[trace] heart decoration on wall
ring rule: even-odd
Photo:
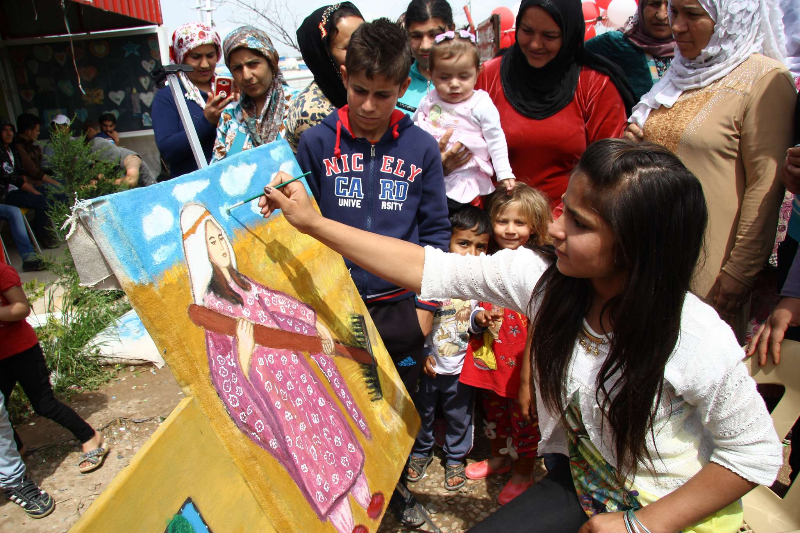
[[[85,50],[82,48],[76,46],[75,48],[74,46],[74,58],[76,61],[81,59],[85,54]]]
[[[36,60],[32,59],[31,59],[27,61],[27,66],[28,70],[29,70],[35,74],[38,73],[39,65],[39,64]]]
[[[20,96],[25,100],[28,102],[31,102],[35,95],[35,92],[31,89],[24,89],[19,92]]]
[[[145,92],[139,94],[139,98],[141,102],[145,104],[146,106],[151,107],[154,97],[154,92]]]
[[[141,63],[142,67],[149,72],[152,72],[154,69],[156,64],[155,60],[142,60]]]
[[[95,41],[90,44],[90,51],[95,57],[102,58],[108,55],[110,51],[110,46],[108,42],[104,40],[102,41]]]
[[[151,38],[148,38],[148,45],[151,50],[158,50],[159,46],[157,38]]]
[[[36,77],[37,92],[41,93],[54,92],[56,91],[55,82],[54,78],[48,77]]]
[[[143,88],[146,90],[148,89],[151,82],[151,77],[147,76],[140,76],[138,79]]]
[[[74,93],[74,86],[70,80],[62,80],[58,82],[58,87],[61,92],[67,96],[72,96]]]
[[[62,66],[66,63],[67,57],[68,57],[66,52],[55,52],[54,55],[55,60]]]
[[[85,122],[88,117],[88,110],[84,108],[80,108],[75,110],[75,114],[78,119],[82,122]]]
[[[79,68],[79,72],[82,78],[83,78],[87,81],[91,81],[96,77],[98,72],[96,67],[92,66],[88,66]]]
[[[108,94],[109,99],[117,105],[120,105],[127,93],[123,90],[118,90],[116,91],[110,91]]]
[[[160,60],[160,52],[157,50],[151,50],[150,53],[152,57],[156,60]]]
[[[44,62],[48,62],[52,58],[53,54],[53,48],[47,44],[43,46],[37,46],[33,48],[33,54],[39,61]]]
[[[95,105],[103,103],[105,94],[102,88],[95,88],[91,89],[87,89],[85,94],[82,95],[82,99],[86,105]]]

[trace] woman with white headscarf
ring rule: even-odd
[[[277,460],[288,473],[321,521],[329,520],[339,533],[351,533],[355,526],[348,494],[375,519],[382,509],[382,495],[370,493],[364,471],[364,451],[346,419],[350,417],[366,439],[371,439],[370,429],[331,356],[334,352],[334,342],[330,332],[318,319],[313,308],[289,295],[264,286],[239,272],[233,248],[222,226],[203,205],[191,202],[182,207],[180,219],[184,250],[194,302],[226,317],[236,319],[235,337],[206,328],[205,332],[210,379],[232,421],[247,437]],[[263,328],[320,338],[325,353],[305,353],[299,350],[263,346],[256,341],[254,329]],[[329,393],[321,382],[323,378],[328,381],[339,402]]]
[[[709,221],[706,237],[707,257],[696,269],[693,291],[715,307],[742,340],[754,281],[773,249],[779,209],[783,195],[778,171],[792,140],[795,93],[793,80],[781,61],[785,54],[781,14],[774,2],[766,0],[670,0],[670,18],[677,47],[675,56],[667,73],[637,104],[630,119],[629,136],[654,142],[669,148],[701,180],[708,203]]]

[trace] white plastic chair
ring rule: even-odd
[[[760,384],[777,384],[785,386],[785,392],[780,401],[771,414],[778,435],[782,438],[790,431],[800,415],[800,342],[785,340],[781,346],[781,363],[775,366],[769,356],[767,364],[763,367],[759,367],[757,357],[752,357],[745,361],[754,380]],[[747,525],[756,533],[790,533],[800,531],[800,483],[793,483],[783,499],[765,486],[758,486],[743,498],[744,518]]]

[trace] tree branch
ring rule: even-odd
[[[299,52],[299,47],[296,39],[297,17],[290,7],[288,0],[224,0],[223,4],[228,4],[236,10],[244,12],[244,20],[236,21],[260,27],[274,40]]]

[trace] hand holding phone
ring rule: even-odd
[[[215,87],[214,92],[215,96],[220,96],[224,99],[233,94],[233,79],[228,76],[217,76],[215,79]]]

